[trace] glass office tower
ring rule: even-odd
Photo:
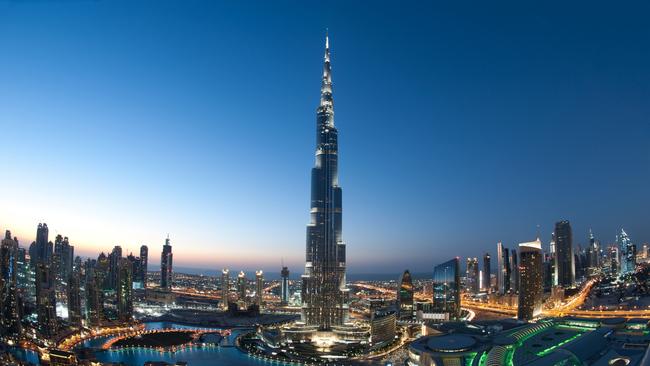
[[[448,314],[450,318],[458,318],[460,315],[460,291],[459,258],[455,258],[444,263],[438,265],[434,267],[433,282],[433,303],[432,310],[435,312]]]

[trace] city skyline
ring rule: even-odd
[[[622,39],[647,46],[647,25],[633,15],[617,32],[599,28],[599,19],[621,20],[621,10],[593,7],[583,30],[566,39],[560,30],[573,30],[569,17],[579,9],[569,7],[566,15],[555,15],[541,8],[536,16],[524,16],[531,24],[503,19],[503,32],[478,35],[471,32],[492,21],[478,15],[480,7],[461,17],[454,6],[418,9],[435,12],[432,26],[414,9],[400,10],[399,22],[389,23],[389,12],[375,10],[364,20],[382,27],[355,27],[345,23],[363,10],[353,6],[337,18],[340,4],[318,16],[320,8],[304,5],[291,11],[305,16],[312,27],[288,18],[284,31],[272,27],[280,20],[252,16],[263,24],[253,29],[249,17],[231,33],[197,17],[201,10],[215,16],[219,7],[183,9],[179,21],[164,33],[165,4],[142,19],[148,30],[128,22],[122,31],[108,19],[106,29],[92,28],[93,15],[105,5],[92,3],[69,15],[65,4],[1,4],[12,16],[4,21],[0,41],[9,56],[0,61],[1,77],[9,81],[0,90],[0,123],[6,132],[2,150],[9,176],[0,183],[6,208],[0,214],[0,230],[11,230],[25,248],[34,240],[37,223],[48,223],[51,241],[58,234],[69,237],[77,255],[94,256],[120,244],[126,253],[136,253],[143,243],[151,248],[150,263],[159,263],[158,254],[168,231],[174,243],[175,267],[261,269],[279,271],[282,257],[296,275],[303,262],[305,211],[308,207],[313,111],[319,95],[312,89],[321,63],[319,46],[327,26],[337,46],[333,52],[337,92],[341,97],[337,109],[343,128],[341,177],[346,189],[346,235],[349,273],[368,273],[379,267],[388,272],[431,272],[433,264],[452,256],[478,257],[488,250],[493,257],[497,240],[510,249],[540,231],[545,250],[555,221],[570,220],[575,244],[587,245],[590,227],[603,245],[613,243],[622,228],[638,246],[650,240],[644,214],[650,199],[643,184],[649,180],[648,117],[649,53],[645,47],[617,48]],[[565,61],[558,55],[579,44],[594,45],[598,60],[570,53]],[[128,61],[107,57],[112,53],[136,53]],[[136,17],[151,9],[125,4]],[[521,55],[512,54],[502,43],[515,42]],[[154,40],[151,32],[163,32],[169,44]],[[194,61],[173,50],[181,44]],[[61,20],[71,25],[46,33]],[[40,61],[47,52],[55,54],[47,64]],[[17,34],[28,39],[32,48],[26,49]],[[541,36],[557,25],[549,40]],[[470,27],[460,32],[453,22]],[[572,81],[556,82],[568,73]],[[378,158],[380,148],[390,153]],[[29,105],[38,99],[39,109]],[[399,28],[410,21],[414,27]]]

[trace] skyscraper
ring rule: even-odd
[[[118,317],[120,321],[131,321],[133,310],[133,300],[132,291],[133,287],[132,266],[131,262],[125,258],[121,258],[118,263],[117,290],[117,305]]]
[[[433,299],[432,310],[435,312],[448,314],[451,319],[460,317],[460,281],[459,266],[460,268],[459,258],[455,258],[434,267],[433,282]]]
[[[505,292],[504,287],[504,275],[503,246],[501,242],[497,242],[497,289],[498,293],[502,294]]]
[[[289,272],[288,267],[284,266],[282,266],[281,275],[281,305],[287,305],[289,301]]]
[[[229,269],[226,268],[222,270],[221,279],[221,297],[222,299],[221,304],[222,310],[226,310],[228,309],[229,295]]]
[[[15,335],[19,334],[21,329],[18,299],[17,270],[17,265],[18,243],[11,236],[11,232],[7,229],[5,237],[2,241],[0,247],[0,335]]]
[[[478,258],[467,258],[466,273],[466,290],[471,293],[479,293],[479,277]]]
[[[68,237],[64,237],[61,235],[57,235],[55,239],[54,252],[54,259],[53,264],[55,269],[55,273],[58,281],[67,281],[72,271],[74,254],[74,247],[70,245]]]
[[[512,249],[511,251],[510,262],[511,284],[511,288],[512,292],[514,292],[518,291],[519,287],[519,275],[517,249]]]
[[[160,287],[164,290],[171,290],[172,286],[173,272],[173,265],[172,267],[173,260],[172,247],[170,243],[169,235],[166,239],[161,255],[161,283]]]
[[[591,229],[589,231],[589,246],[587,251],[588,261],[588,267],[587,274],[590,276],[597,275],[600,271],[601,264],[600,251],[600,244],[595,238],[593,233]]]
[[[506,249],[500,241],[497,245],[498,265],[497,272],[498,286],[498,290],[499,294],[504,294],[512,290],[511,273],[512,271],[510,257],[510,252],[507,248]]]
[[[39,262],[36,266],[36,282],[37,316],[39,329],[44,335],[49,336],[56,334],[58,327],[56,315],[56,308],[55,285],[54,277],[51,268],[47,263]]]
[[[143,288],[146,288],[147,282],[148,260],[148,248],[145,244],[140,247],[140,273],[139,278],[142,283]]]
[[[557,286],[558,282],[558,278],[556,258],[557,257],[556,248],[555,236],[555,232],[551,232],[551,240],[549,244],[549,265],[550,287]]]
[[[532,242],[524,243],[519,244],[519,255],[521,263],[519,267],[520,279],[518,313],[518,319],[523,320],[530,320],[542,313],[542,297],[543,293],[542,282],[542,255],[541,242],[539,238]]]
[[[489,293],[491,288],[491,258],[489,253],[485,253],[483,259],[483,289],[487,292]]]
[[[414,290],[411,275],[409,270],[405,270],[399,279],[397,290],[397,307],[398,315],[400,319],[411,319],[414,314]]]
[[[246,301],[246,288],[247,282],[245,274],[243,271],[240,271],[238,275],[237,282],[237,289],[238,299],[241,303]]]
[[[119,262],[122,257],[122,250],[121,246],[115,246],[110,254],[108,258],[109,264],[108,287],[113,290],[117,290],[118,283],[118,268]]]
[[[620,274],[625,274],[634,272],[636,265],[636,247],[631,241],[627,233],[622,229],[619,235],[617,235],[616,239],[619,251],[620,258]]]
[[[86,311],[87,319],[90,325],[95,326],[101,325],[103,318],[103,302],[101,286],[101,282],[103,281],[103,277],[94,271],[97,269],[91,265],[91,259],[86,262],[85,284],[86,306]]]
[[[37,232],[35,244],[35,249],[34,253],[36,257],[31,259],[33,260],[35,259],[34,263],[41,262],[50,262],[52,255],[52,243],[48,241],[49,234],[49,230],[46,223],[39,223],[37,228]],[[32,254],[30,251],[30,257]]]
[[[618,247],[614,246],[613,246],[609,248],[610,273],[612,276],[616,276],[619,274],[621,266],[619,252]]]
[[[311,173],[311,220],[307,227],[306,260],[302,289],[302,320],[305,324],[317,326],[322,330],[329,330],[332,326],[344,324],[348,318],[348,290],[345,277],[346,267],[346,248],[342,238],[342,192],[338,180],[338,132],[334,124],[334,117],[329,40],[326,36],[320,103],[317,109],[317,132],[315,165]]]
[[[557,278],[557,285],[564,287],[573,287],[575,283],[575,262],[572,237],[572,230],[569,221],[563,220],[555,224],[555,242],[556,254],[555,258]]]
[[[263,276],[263,272],[263,270],[256,271],[256,298],[255,300],[256,304],[260,310],[262,309],[263,299],[263,285],[264,281]]]
[[[80,275],[79,269],[71,272],[67,281],[68,314],[68,321],[75,327],[81,327],[82,323],[81,298]]]

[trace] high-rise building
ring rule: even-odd
[[[507,248],[503,248],[503,263],[504,267],[503,270],[504,276],[503,274],[504,280],[504,288],[503,293],[507,293],[512,291],[512,270],[511,263],[510,252]]]
[[[569,221],[565,220],[555,223],[555,242],[556,254],[555,258],[557,278],[557,285],[564,287],[573,287],[575,284],[575,262],[572,237],[572,230]]]
[[[514,292],[518,291],[519,285],[519,280],[518,259],[517,252],[516,248],[511,250],[510,262],[511,284],[511,288],[512,292]]]
[[[17,284],[21,299],[26,302],[35,303],[35,272],[30,262],[30,257],[25,249],[19,247],[17,254]],[[17,242],[17,238],[13,239]]]
[[[101,285],[103,278],[96,273],[96,268],[91,265],[92,261],[88,260],[86,267],[85,279],[86,311],[87,320],[91,326],[100,326],[103,319],[103,299]]]
[[[261,311],[262,308],[263,302],[263,293],[264,289],[263,284],[264,283],[263,272],[262,270],[258,270],[260,271],[256,271],[256,295],[255,302],[258,307]]]
[[[131,261],[122,257],[118,263],[117,300],[118,319],[121,321],[130,321],[133,313],[133,298],[132,294],[133,288],[132,266]]]
[[[609,249],[610,272],[611,275],[615,276],[619,275],[620,270],[621,266],[619,252],[618,247],[612,245]]]
[[[549,259],[550,263],[549,264],[550,272],[549,277],[550,275],[550,287],[558,286],[558,278],[556,258],[557,254],[556,251],[555,232],[551,232],[551,240],[549,244]]]
[[[59,287],[61,282],[66,282],[72,272],[74,253],[74,247],[70,245],[68,237],[64,237],[61,235],[57,235],[55,239],[53,261],[54,270]]]
[[[238,275],[237,282],[237,288],[238,300],[245,303],[246,299],[247,280],[244,272],[240,271]]]
[[[542,282],[542,250],[540,238],[532,242],[524,243],[519,244],[519,257],[520,261],[519,270],[520,275],[519,284],[518,319],[523,320],[530,320],[541,314],[542,308],[542,297],[543,293]]]
[[[601,264],[600,249],[600,244],[595,238],[593,233],[591,229],[589,231],[589,245],[587,249],[587,259],[588,263],[587,266],[587,275],[592,276],[596,275],[600,273]]]
[[[341,325],[347,321],[349,314],[348,304],[349,290],[346,285],[345,275],[346,271],[346,247],[342,237],[342,192],[338,179],[338,131],[334,124],[334,115],[329,41],[326,36],[320,103],[317,109],[317,132],[315,165],[311,173],[311,220],[307,227],[306,261],[302,287],[302,320],[305,324],[318,327],[322,330],[329,330],[332,326]]]
[[[483,278],[483,290],[484,290],[489,293],[491,288],[491,258],[489,253],[485,253],[483,257],[483,274],[482,272]]]
[[[132,274],[133,289],[143,289],[143,283],[141,278],[142,272],[141,265],[141,261],[139,257],[136,257],[131,253],[125,258],[130,262]]]
[[[620,259],[620,274],[626,274],[634,272],[636,267],[636,246],[633,244],[628,235],[622,228],[619,235],[616,238],[617,243],[619,251]]]
[[[30,252],[30,256],[34,257],[32,260],[34,260],[34,264],[39,262],[43,262],[47,263],[51,260],[52,254],[52,243],[48,241],[49,234],[49,230],[46,223],[39,223],[37,229],[34,254],[35,256]]]
[[[230,284],[229,273],[229,269],[226,268],[222,270],[221,279],[221,297],[222,299],[221,304],[222,310],[227,310],[228,308],[229,296],[229,288]]]
[[[12,239],[11,232],[7,229],[5,237],[2,241],[0,247],[0,335],[18,335],[21,329],[20,318],[17,276],[17,266],[18,244],[16,240]]]
[[[460,268],[459,258],[455,258],[444,263],[438,265],[434,267],[433,282],[433,299],[432,310],[437,313],[443,313],[448,315],[451,320],[460,316]]]
[[[56,315],[56,305],[55,286],[54,275],[51,268],[47,263],[39,262],[36,266],[36,280],[37,318],[40,331],[46,336],[51,336],[57,333],[58,325]]]
[[[466,271],[466,291],[472,293],[479,293],[479,266],[477,258],[467,258]]]
[[[498,242],[497,245],[497,288],[498,293],[504,294],[505,290],[504,285],[504,269],[503,244],[500,242]]]
[[[118,269],[119,263],[122,258],[122,250],[121,246],[115,246],[110,254],[108,258],[109,263],[108,282],[108,288],[112,290],[117,290],[118,280]]]
[[[164,290],[171,290],[172,286],[173,276],[173,260],[172,248],[169,237],[167,237],[161,254],[161,283],[160,287]]]
[[[148,260],[148,248],[145,244],[140,247],[140,271],[139,278],[141,282],[142,280],[142,287],[146,289],[147,282]]]
[[[290,294],[289,293],[289,272],[288,267],[284,266],[282,266],[281,275],[281,305],[287,305],[289,301]]]
[[[68,319],[69,323],[75,327],[81,327],[82,323],[81,293],[80,278],[80,270],[75,270],[71,272],[67,282],[68,313]]]
[[[396,308],[400,319],[409,319],[413,318],[414,312],[414,289],[411,275],[409,270],[405,270],[398,280]]]

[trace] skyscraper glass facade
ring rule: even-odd
[[[432,311],[440,313],[448,313],[450,318],[458,318],[460,314],[460,277],[459,272],[460,262],[457,257],[444,263],[438,265],[434,267],[433,280],[433,300]]]

